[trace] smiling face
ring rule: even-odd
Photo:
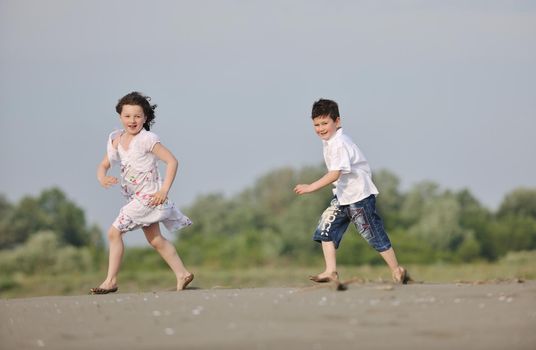
[[[331,117],[326,115],[324,115],[313,118],[313,123],[315,130],[317,134],[321,139],[326,141],[333,137],[340,126],[340,119],[339,117],[334,121]]]
[[[143,126],[147,119],[141,106],[137,105],[123,105],[120,115],[120,119],[123,126],[127,133],[134,136],[140,132]]]

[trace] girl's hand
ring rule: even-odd
[[[294,192],[299,195],[308,193],[313,192],[311,185],[307,184],[299,184],[294,188]]]
[[[105,176],[100,179],[99,180],[100,184],[105,188],[108,188],[118,183],[118,179],[112,176]]]
[[[160,190],[153,195],[152,198],[149,203],[150,206],[157,206],[163,204],[167,199],[167,192],[163,190]]]

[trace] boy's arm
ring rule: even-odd
[[[316,191],[338,180],[340,176],[341,172],[340,170],[334,170],[328,172],[322,177],[316,181],[310,184],[299,184],[294,188],[294,192],[298,194],[304,194]]]
[[[172,185],[176,175],[178,167],[178,162],[174,155],[165,147],[160,143],[156,143],[153,148],[152,153],[156,155],[159,159],[166,163],[166,174],[161,188],[158,192],[154,194],[150,204],[157,206],[165,202],[170,189]]]
[[[112,176],[107,176],[107,171],[109,170],[110,166],[110,162],[106,153],[103,159],[99,164],[97,170],[97,178],[100,183],[103,187],[108,188],[113,185],[118,183],[118,179]]]

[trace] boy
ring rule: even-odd
[[[375,249],[379,252],[391,270],[393,280],[397,283],[405,284],[410,280],[406,269],[399,265],[390,241],[384,229],[382,221],[376,212],[375,205],[375,196],[379,193],[371,178],[371,169],[366,159],[361,151],[351,139],[343,133],[338,107],[336,101],[321,99],[313,103],[312,118],[315,131],[322,140],[324,157],[328,172],[318,180],[310,184],[299,184],[294,188],[294,192],[300,195],[313,192],[333,183],[335,187],[333,190],[334,196],[329,206],[323,213],[313,237],[314,241],[321,242],[326,267],[324,272],[309,278],[315,282],[338,282],[338,274],[336,268],[336,250],[350,222],[353,222],[361,236]]]

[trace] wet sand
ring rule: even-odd
[[[232,289],[191,289],[181,292],[153,292],[134,294],[91,295],[0,300],[0,349],[282,349],[487,349],[536,349],[536,280],[521,283],[447,284],[414,284],[403,286],[382,283],[350,284],[347,291],[335,291],[332,287]]]

